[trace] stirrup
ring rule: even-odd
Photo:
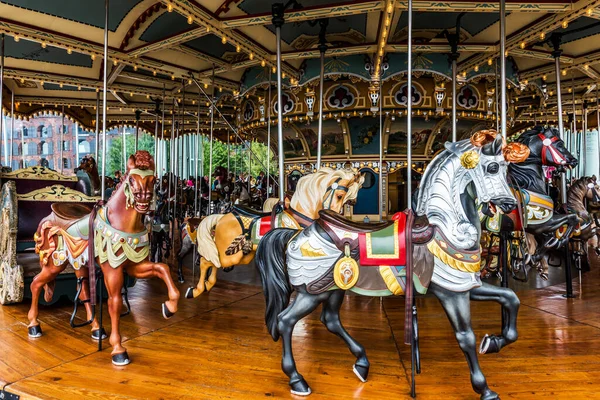
[[[84,277],[78,277],[77,280],[77,290],[76,295],[74,301],[74,308],[69,323],[72,328],[77,328],[82,327],[88,325],[92,323],[95,316],[95,308],[92,309],[92,317],[91,319],[80,324],[76,324],[75,321],[80,304],[85,304],[90,302],[90,299],[84,300],[79,300],[83,287],[83,281],[88,280],[88,278]]]

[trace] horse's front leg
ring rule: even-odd
[[[356,362],[353,367],[353,371],[362,382],[366,382],[368,375],[370,365],[364,347],[349,334],[341,323],[339,312],[344,299],[345,292],[342,290],[336,290],[331,293],[328,299],[324,302],[321,315],[321,321],[330,332],[340,337],[347,345],[352,354],[357,358]]]
[[[41,272],[33,278],[30,287],[32,295],[31,302],[31,306],[28,315],[29,322],[28,329],[28,336],[32,338],[42,337],[42,330],[39,322],[37,318],[39,313],[39,297],[44,286],[53,282],[66,266],[66,264],[59,266],[54,266],[51,260],[47,265],[42,266]]]
[[[498,400],[499,396],[488,387],[486,379],[479,365],[476,347],[476,337],[472,329],[470,314],[470,300],[468,292],[454,292],[444,288],[432,282],[429,289],[439,300],[446,313],[449,320],[454,330],[457,341],[467,360],[470,370],[472,387],[476,393],[480,394],[480,400]]]
[[[122,345],[122,339],[120,333],[120,320],[123,304],[123,299],[121,293],[124,281],[124,277],[122,267],[113,268],[107,263],[102,263],[101,266],[108,295],[108,309],[111,320],[111,332],[109,341],[113,348],[111,353],[113,365],[122,366],[129,364],[130,360],[126,350]]]
[[[177,311],[180,294],[171,276],[169,266],[163,263],[155,263],[147,260],[136,264],[130,264],[125,268],[129,276],[140,279],[146,279],[154,277],[160,278],[167,285],[169,300],[162,304],[162,309],[163,316],[167,319],[173,316]]]
[[[517,317],[520,304],[520,301],[514,291],[508,288],[498,287],[484,283],[479,287],[475,288],[470,291],[470,299],[477,301],[493,301],[499,303],[507,313],[507,318],[505,318],[501,336],[490,335],[486,335],[482,341],[480,347],[480,354],[495,353],[499,351],[504,347],[516,341],[518,337],[517,328]]]

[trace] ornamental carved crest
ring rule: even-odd
[[[395,101],[400,105],[407,106],[408,102],[408,84],[403,84],[400,88],[395,94],[394,97]],[[421,102],[423,98],[423,94],[412,84],[411,96],[412,100],[412,105],[417,105]]]
[[[348,87],[344,85],[340,85],[333,90],[327,100],[329,107],[333,108],[342,109],[350,106],[354,103],[355,99],[354,95]]]
[[[295,104],[293,98],[288,94],[284,92],[281,94],[283,115],[287,114],[288,113],[294,109]],[[274,112],[277,113],[278,105],[278,101],[274,101]]]
[[[469,85],[465,85],[460,91],[457,97],[457,101],[458,105],[464,108],[469,109],[476,108],[478,104],[479,99],[478,98],[477,93],[474,88]]]

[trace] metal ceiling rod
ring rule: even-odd
[[[108,52],[108,27],[109,5],[109,0],[105,0],[105,13],[104,36],[103,68],[103,121],[102,144],[102,154],[101,177],[101,192],[102,200],[105,201],[105,187],[106,165],[106,141],[107,113],[107,84]],[[92,298],[92,304],[94,304],[95,299]]]
[[[500,124],[502,136],[505,140],[507,137],[507,121],[506,86],[506,0],[500,0],[500,102],[501,100],[500,109],[501,111]]]
[[[320,54],[320,83],[319,106],[318,136],[317,141],[317,159],[316,168],[317,170],[321,168],[322,147],[322,132],[324,108],[324,83],[325,61],[325,53],[327,49],[326,40],[326,29],[328,25],[328,19],[319,19],[320,28],[319,39],[320,43],[318,47]]]
[[[4,148],[6,145],[5,131],[3,126],[4,122],[4,118],[2,110],[3,102],[4,73],[4,51],[5,35],[6,34],[2,33],[0,39],[0,165],[1,163],[1,156],[4,152],[5,160],[5,165],[7,165],[7,155]],[[22,150],[24,154],[24,149],[22,149]]]
[[[211,86],[212,94],[210,100],[210,131],[209,154],[209,177],[208,208],[207,215],[211,215],[212,196],[213,170],[213,147],[214,125],[214,113],[216,108],[214,95],[215,91],[214,83],[215,81],[215,66],[213,63],[212,73]]]
[[[457,61],[460,55],[458,52],[458,46],[460,35],[461,20],[465,13],[463,12],[458,15],[456,22],[455,34],[450,34],[445,29],[444,34],[451,48],[451,52],[449,56],[452,67],[452,140],[453,142],[457,141],[457,117],[456,113],[457,83]],[[412,90],[409,85],[410,96],[412,99]],[[410,31],[408,35],[412,35]]]
[[[277,75],[277,105],[278,145],[279,194],[279,201],[281,206],[284,206],[285,191],[284,188],[284,171],[283,130],[283,108],[281,98],[282,100],[282,82],[281,69],[282,65],[281,52],[281,29],[285,22],[284,14],[285,6],[281,3],[272,4],[272,22],[276,29]]]

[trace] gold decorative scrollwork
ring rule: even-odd
[[[90,202],[94,203],[101,199],[99,197],[87,196],[85,194],[58,184],[43,188],[24,194],[17,195],[18,201],[37,201],[60,202]]]
[[[5,179],[27,179],[44,180],[67,181],[77,181],[77,177],[64,175],[54,170],[39,166],[34,166],[23,169],[21,169],[14,171],[0,174],[0,178]]]

